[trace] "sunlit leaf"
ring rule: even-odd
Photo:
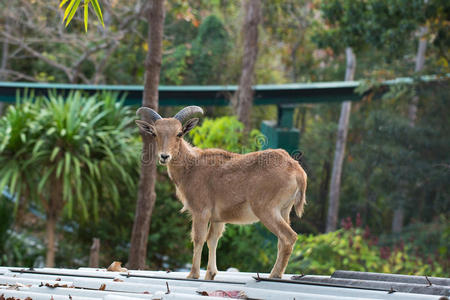
[[[72,10],[77,0],[71,0],[71,2],[69,4],[66,8],[64,13],[63,22],[67,18],[69,14]]]
[[[88,18],[89,4],[90,0],[85,0],[84,3],[84,18],[85,30],[87,33],[88,25]]]
[[[102,14],[100,6],[98,2],[98,0],[91,0],[92,5],[97,16],[103,26],[104,26],[104,23]]]
[[[67,27],[75,14],[78,7],[81,1],[82,0],[73,0],[71,1],[75,1],[75,2],[71,10],[67,16],[67,18],[66,22],[65,27]]]
[[[62,0],[60,4],[60,8],[61,8],[66,4],[68,0]]]

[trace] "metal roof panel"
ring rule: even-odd
[[[281,280],[268,280],[268,274],[262,274],[239,272],[219,272],[215,281],[186,279],[187,272],[139,271],[131,270],[127,272],[108,272],[104,269],[81,268],[75,269],[39,268],[31,269],[0,267],[0,295],[7,297],[42,299],[69,299],[69,295],[74,299],[125,299],[224,299],[219,297],[204,297],[200,293],[240,291],[250,298],[255,299],[330,299],[334,300],[379,299],[401,300],[430,299],[436,300],[449,295],[449,286],[441,286],[440,295],[428,295],[417,293],[389,292],[389,286],[396,287],[400,285],[408,286],[409,283],[389,281],[382,274],[364,273],[358,279],[358,272],[351,273],[352,279],[336,277],[346,273],[336,273],[331,276],[323,276],[307,275],[292,281],[295,276],[288,274],[283,276]],[[364,283],[358,286],[347,286],[352,280]],[[376,276],[384,280],[361,279],[365,276]],[[403,279],[420,279],[420,277],[402,276]],[[449,279],[433,278],[437,282],[445,282]],[[61,285],[73,286],[73,288],[61,287]],[[413,286],[420,286],[420,283],[412,283]],[[205,271],[201,271],[201,277],[205,276]]]

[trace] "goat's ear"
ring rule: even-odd
[[[182,131],[183,133],[183,135],[187,133],[191,130],[198,124],[199,120],[199,118],[193,118],[189,120],[184,124]]]
[[[150,124],[147,122],[141,120],[137,120],[135,121],[138,127],[143,131],[153,136],[155,136],[156,135],[154,126]]]

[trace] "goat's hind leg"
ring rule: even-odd
[[[216,251],[218,242],[224,230],[225,223],[221,222],[211,222],[208,233],[207,242],[209,250],[209,254],[207,270],[205,277],[205,280],[213,280],[217,273],[218,272],[216,262]]]
[[[209,218],[202,215],[192,215],[192,232],[193,250],[193,254],[192,267],[190,272],[187,278],[198,279],[200,276],[200,271],[201,255],[203,246],[206,239],[207,234],[207,230]]]
[[[281,212],[277,210],[276,211],[264,213],[263,215],[259,216],[262,223],[273,233],[278,237],[278,248],[277,259],[271,272],[269,278],[281,278],[285,270],[287,265],[295,243],[297,239],[297,234],[292,229],[288,223],[289,222],[288,211],[287,216],[285,211]]]

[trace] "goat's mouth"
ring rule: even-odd
[[[170,159],[164,159],[160,158],[159,161],[159,162],[161,165],[165,165],[168,164],[169,160]]]

